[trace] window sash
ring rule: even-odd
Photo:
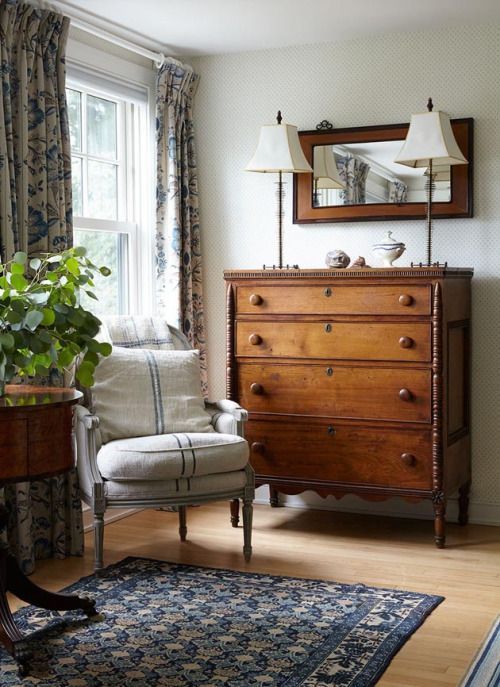
[[[118,79],[107,79],[90,71],[86,75],[81,67],[75,68],[69,65],[67,87],[82,92],[81,112],[82,122],[82,151],[72,150],[72,157],[82,159],[82,215],[74,216],[74,228],[117,233],[125,237],[121,243],[123,252],[122,281],[128,292],[128,312],[152,312],[152,280],[154,261],[152,227],[153,190],[152,186],[153,170],[151,110],[148,106],[149,88],[129,87]],[[97,96],[117,103],[117,160],[111,160],[87,153],[87,121],[86,94]],[[88,183],[87,165],[93,160],[117,165],[118,170],[117,189],[117,220],[107,220],[88,217],[87,199]]]

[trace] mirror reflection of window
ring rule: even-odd
[[[396,140],[314,147],[314,166],[313,207],[322,207],[377,203],[392,203],[396,204],[426,202],[426,187],[429,182],[428,171],[422,168],[406,168],[401,171],[401,165],[392,162],[403,144],[403,140]],[[441,166],[433,169],[434,188],[433,197],[436,202],[451,202],[451,170],[449,166]],[[332,169],[332,160],[335,161],[336,173]]]

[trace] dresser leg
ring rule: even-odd
[[[460,525],[464,526],[468,524],[468,519],[469,497],[471,483],[470,480],[464,484],[460,487],[459,492],[459,514],[458,521]]]
[[[445,525],[446,503],[446,499],[444,493],[440,491],[432,493],[432,498],[434,510],[434,521],[435,541],[437,548],[444,548],[445,544]]]
[[[239,499],[233,499],[230,503],[231,525],[236,528],[239,524],[239,512],[240,506]]]
[[[278,507],[281,505],[279,499],[279,494],[278,490],[273,487],[270,487],[270,506],[274,508]]]

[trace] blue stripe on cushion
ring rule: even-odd
[[[185,436],[188,443],[191,448],[191,452],[193,461],[193,465],[192,472],[191,476],[194,476],[196,471],[196,453],[192,445],[192,443],[191,438],[187,435],[183,435]]]
[[[130,340],[129,341],[123,340],[114,341],[114,345],[124,348],[142,348],[149,345],[155,345],[159,346],[163,345],[172,344],[172,338],[159,338],[155,337],[153,338],[146,338]]]
[[[155,414],[156,434],[165,434],[165,427],[163,403],[158,366],[154,354],[149,350],[144,350],[144,354],[147,362],[150,373],[153,394],[154,408]]]
[[[186,464],[185,463],[185,457],[183,449],[182,444],[177,434],[172,433],[172,435],[175,439],[178,445],[181,452],[182,460],[182,468],[181,475],[184,476]]]

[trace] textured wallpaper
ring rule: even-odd
[[[474,117],[474,218],[434,221],[434,258],[455,266],[473,266],[473,377],[472,404],[473,480],[471,511],[473,520],[500,523],[500,87],[500,25],[410,33],[399,33],[352,41],[193,59],[192,63],[201,76],[196,102],[196,117],[211,397],[225,396],[225,297],[222,272],[226,268],[257,268],[276,261],[275,234],[276,228],[274,175],[256,174],[242,171],[254,152],[261,124],[274,124],[277,109],[281,109],[285,120],[303,129],[313,129],[320,120],[329,119],[336,127],[344,127],[409,121],[411,113],[423,111],[430,95],[437,109],[445,110],[452,117]],[[425,220],[311,225],[292,225],[292,180],[289,176],[285,204],[285,262],[298,263],[304,268],[323,267],[326,252],[340,247],[353,258],[363,254],[372,265],[371,246],[390,228],[408,247],[398,266],[425,259]]]

